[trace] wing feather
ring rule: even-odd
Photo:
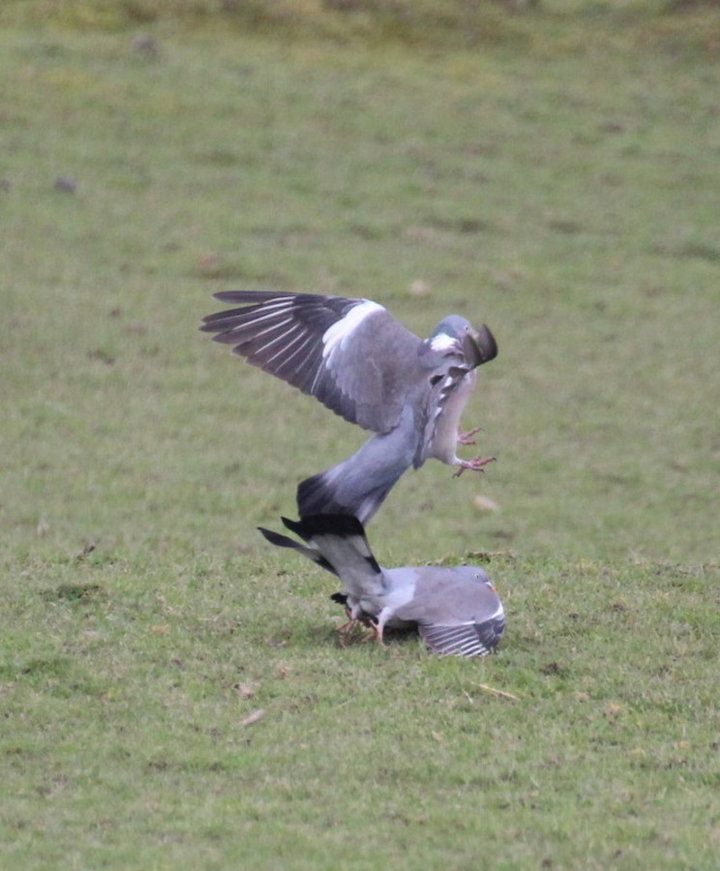
[[[428,647],[435,652],[442,655],[453,655],[467,657],[482,656],[492,652],[497,645],[504,630],[504,617],[500,615],[480,622],[470,621],[453,625],[432,624],[419,624],[419,634]]]
[[[349,421],[377,432],[387,432],[397,424],[408,392],[423,375],[417,356],[422,342],[379,305],[369,300],[320,295],[255,291],[230,291],[216,294],[221,301],[243,304],[239,307],[206,316],[201,329],[213,333],[215,341],[234,345],[234,351],[252,364],[286,381],[306,394],[312,395],[337,414]]]

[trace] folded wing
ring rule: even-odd
[[[453,655],[466,657],[481,656],[492,652],[499,642],[505,628],[505,614],[500,598],[483,570],[468,566],[451,568],[425,567],[417,569],[417,580],[413,599],[395,612],[398,618],[417,622],[420,636],[432,651],[441,655]]]
[[[432,651],[442,655],[453,655],[467,657],[482,656],[492,652],[498,644],[504,630],[504,616],[501,608],[499,613],[487,619],[479,621],[471,620],[464,623],[451,625],[435,624],[419,624],[419,635]]]

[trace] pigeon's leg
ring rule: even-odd
[[[472,445],[476,444],[475,440],[472,437],[482,430],[482,427],[476,427],[464,433],[458,433],[457,442],[462,445]]]
[[[336,627],[335,631],[341,634],[342,638],[342,643],[345,643],[355,627],[360,622],[362,622],[358,612],[346,604],[345,605],[346,622],[341,627]]]
[[[347,603],[347,596],[343,598],[342,594],[337,594],[333,597],[334,601],[343,602],[346,619],[346,622],[340,626],[335,628],[335,630],[343,635],[348,634],[352,629],[357,621],[355,616],[354,616],[350,607]]]
[[[459,477],[467,469],[475,471],[484,471],[484,466],[492,462],[497,458],[494,457],[485,458],[477,457],[469,461],[458,459],[457,462],[458,468],[452,477]]]
[[[348,614],[348,619],[345,623],[338,627],[335,627],[335,631],[344,636],[348,636],[352,631],[355,626],[359,621]]]
[[[346,647],[350,642],[351,636],[358,621],[356,620],[351,620],[338,630],[338,642],[341,647]]]
[[[382,647],[386,647],[386,646],[383,640],[383,625],[379,622],[371,622],[370,627],[371,631],[364,636],[361,640],[364,643],[375,641]]]
[[[383,639],[384,626],[392,613],[392,609],[385,607],[379,614],[375,620],[368,621],[371,631],[367,636],[362,639],[365,642],[374,640],[382,647],[386,646]]]

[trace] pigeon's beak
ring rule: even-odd
[[[463,340],[463,349],[465,358],[473,368],[477,366],[490,361],[497,356],[497,345],[493,335],[489,328],[483,324],[479,330],[470,330],[465,336]]]

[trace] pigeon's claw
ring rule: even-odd
[[[381,623],[374,621],[369,623],[371,631],[367,635],[363,637],[362,642],[369,642],[376,641],[380,646],[384,647],[386,646],[383,639],[383,627]]]
[[[480,427],[476,427],[464,433],[458,433],[457,440],[458,444],[463,445],[472,445],[476,444],[475,439],[471,438],[483,429]]]
[[[477,457],[468,461],[459,459],[457,463],[458,468],[453,475],[453,477],[460,477],[465,470],[468,469],[474,471],[484,471],[484,466],[495,461],[496,457],[483,458]]]
[[[338,642],[340,647],[346,647],[350,641],[353,632],[358,621],[356,620],[350,620],[340,627],[336,628],[338,635]]]
[[[335,627],[335,631],[344,636],[346,636],[350,634],[355,626],[358,622],[357,619],[350,617],[345,623],[338,627]]]

